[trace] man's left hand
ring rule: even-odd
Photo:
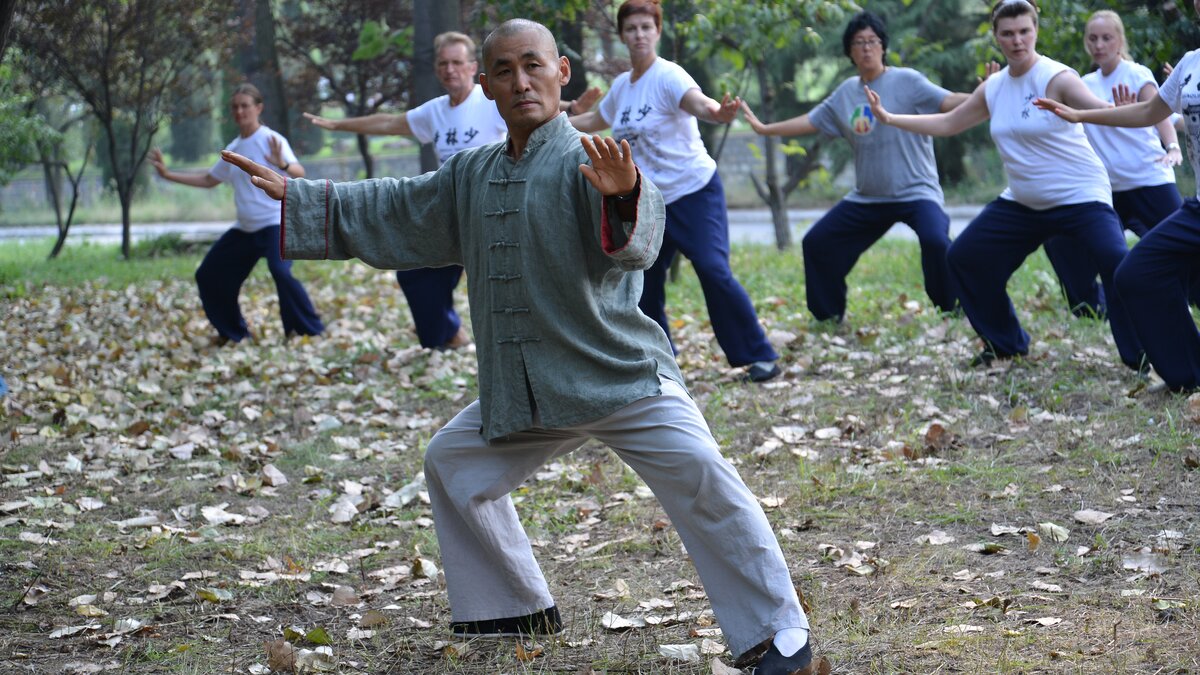
[[[591,165],[581,164],[580,169],[588,181],[604,196],[621,196],[629,194],[636,187],[638,174],[637,168],[633,161],[631,149],[627,140],[621,140],[620,145],[611,137],[589,136],[584,135],[580,140],[591,161]]]
[[[283,199],[286,188],[286,178],[275,171],[257,163],[239,154],[224,149],[220,154],[223,160],[236,166],[250,175],[252,184],[261,189],[270,197],[278,201]]]

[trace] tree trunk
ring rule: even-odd
[[[60,167],[67,177],[71,185],[72,195],[65,221],[60,219],[57,238],[53,248],[48,257],[52,259],[58,256],[65,244],[71,226],[78,202],[80,191],[80,184],[93,147],[89,143],[85,149],[83,159],[77,174],[72,174],[69,167],[65,162],[61,163]]]
[[[413,5],[414,45],[412,88],[410,100],[410,109],[445,93],[437,79],[435,69],[436,55],[433,48],[433,39],[440,33],[460,29],[460,0],[415,0]],[[426,172],[436,170],[439,164],[435,149],[432,144],[421,144],[421,170]]]
[[[263,123],[285,137],[291,136],[287,113],[288,108],[275,43],[275,26],[270,0],[240,0],[241,20],[245,32],[242,45],[238,53],[238,60],[244,76],[260,90],[264,97]]]
[[[374,178],[374,162],[369,145],[369,137],[363,134],[356,134],[357,145],[364,165],[365,173],[365,177],[368,179]]]
[[[55,212],[56,218],[56,225],[61,229],[63,220],[61,206],[61,176],[59,172],[59,165],[55,157],[50,154],[48,150],[39,144],[39,157],[43,170],[47,200]]]
[[[566,47],[564,53],[569,59],[572,75],[567,85],[562,88],[561,96],[563,101],[571,101],[577,99],[588,88],[586,66],[582,58],[583,48],[583,24],[582,13],[576,15],[575,21],[568,22],[562,21],[558,22],[556,34],[561,44]]]
[[[760,195],[770,208],[775,231],[777,248],[784,251],[792,245],[790,226],[783,192],[780,188],[776,159],[778,142],[775,136],[764,136],[762,140],[766,165],[766,175],[765,196],[762,187],[756,185]],[[759,61],[755,64],[762,98],[762,109],[766,120],[774,120],[774,93],[770,80],[770,75],[765,61]]]
[[[13,17],[18,1],[16,0],[0,0],[0,60],[2,60],[8,43],[13,22]]]

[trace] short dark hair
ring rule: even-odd
[[[622,30],[624,21],[631,16],[638,14],[644,14],[653,17],[657,29],[661,31],[662,25],[662,8],[659,0],[626,0],[619,8],[617,14],[617,23],[618,33]]]
[[[847,25],[842,38],[844,53],[849,58],[851,53],[851,46],[855,35],[866,29],[872,29],[882,42],[882,50],[885,55],[888,47],[888,35],[885,22],[880,16],[868,11],[863,11],[853,17]]]

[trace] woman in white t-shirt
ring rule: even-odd
[[[1105,164],[1112,187],[1113,206],[1124,227],[1141,237],[1178,208],[1183,203],[1175,183],[1174,167],[1183,162],[1176,131],[1168,118],[1151,127],[1131,128],[1084,125],[1089,141]],[[1113,91],[1120,88],[1136,95],[1138,101],[1146,101],[1158,96],[1157,83],[1150,69],[1130,60],[1123,23],[1119,15],[1110,10],[1100,10],[1091,15],[1086,25],[1083,43],[1097,70],[1083,76],[1083,81],[1097,97],[1113,103]],[[1095,264],[1067,239],[1056,237],[1046,242],[1044,248],[1061,282],[1070,307],[1077,314],[1102,315],[1104,311],[1104,294],[1098,282]]]
[[[618,35],[629,51],[633,71],[618,76],[597,110],[570,118],[579,131],[594,132],[612,127],[614,138],[628,140],[641,173],[661,190],[666,204],[666,229],[662,247],[655,265],[645,272],[641,308],[670,335],[665,309],[665,285],[668,270],[676,251],[691,260],[702,287],[715,336],[733,366],[747,366],[746,380],[762,382],[779,375],[778,356],[768,341],[748,295],[730,270],[727,207],[719,175],[700,138],[697,119],[712,123],[729,123],[735,118],[741,102],[726,95],[720,103],[704,94],[692,77],[677,64],[657,56],[656,50],[661,34],[662,7],[654,0],[627,0],[617,11]]]
[[[239,308],[238,297],[242,285],[260,258],[265,258],[278,293],[284,336],[321,334],[324,327],[301,283],[291,275],[292,262],[280,259],[280,241],[281,205],[251,184],[249,175],[220,159],[205,174],[171,172],[164,163],[161,151],[155,148],[150,157],[151,163],[163,179],[194,187],[211,188],[223,182],[230,182],[234,192],[237,220],[207,252],[195,275],[203,308],[217,332],[215,343],[239,342],[252,335]],[[230,107],[240,135],[225,148],[295,179],[306,174],[285,138],[259,122],[264,105],[262,95],[253,84],[243,83],[233,91]]]
[[[1111,205],[1111,192],[1106,169],[1088,141],[1081,125],[1070,124],[1032,106],[1037,97],[1060,98],[1084,108],[1105,108],[1109,104],[1095,97],[1072,69],[1037,53],[1037,8],[1027,0],[1002,0],[994,6],[991,14],[993,34],[1009,65],[983,82],[962,105],[947,113],[920,115],[891,115],[875,93],[867,90],[873,113],[880,122],[918,133],[951,136],[990,119],[990,131],[1001,157],[1009,185],[999,197],[988,204],[951,245],[947,258],[965,313],[983,342],[983,349],[971,362],[972,367],[1027,354],[1031,338],[1022,328],[1006,290],[1007,281],[1029,255],[1053,235],[1065,235],[1095,261],[1109,296],[1108,319],[1122,362],[1134,370],[1142,366],[1142,350],[1124,307],[1111,289],[1113,272],[1128,252],[1119,220]]]
[[[1116,289],[1131,318],[1151,364],[1170,390],[1200,390],[1200,336],[1188,306],[1188,291],[1200,278],[1200,202],[1195,198],[1187,198],[1179,209],[1155,226],[1136,244],[1115,272]],[[1185,54],[1154,97],[1130,105],[1100,110],[1076,110],[1048,98],[1035,101],[1037,107],[1053,111],[1067,121],[1133,128],[1151,126],[1169,118],[1172,112],[1184,115],[1190,160],[1200,189],[1200,49]],[[1193,0],[1194,10],[1200,15],[1200,0]]]

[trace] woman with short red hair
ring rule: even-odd
[[[709,156],[700,137],[697,120],[724,125],[734,120],[741,102],[727,95],[719,102],[704,94],[693,78],[681,66],[657,56],[656,49],[661,36],[662,14],[660,3],[653,0],[627,0],[617,11],[618,36],[628,49],[633,69],[618,76],[596,110],[570,118],[573,125],[581,131],[594,132],[611,127],[615,138],[629,141],[642,173],[662,191],[666,203],[667,219],[664,241],[657,262],[646,273],[640,308],[671,336],[665,310],[665,284],[668,270],[676,251],[691,260],[703,290],[713,330],[731,365],[748,367],[744,378],[759,383],[779,376],[778,355],[768,341],[748,295],[730,270],[728,224],[725,197],[715,161]]]

